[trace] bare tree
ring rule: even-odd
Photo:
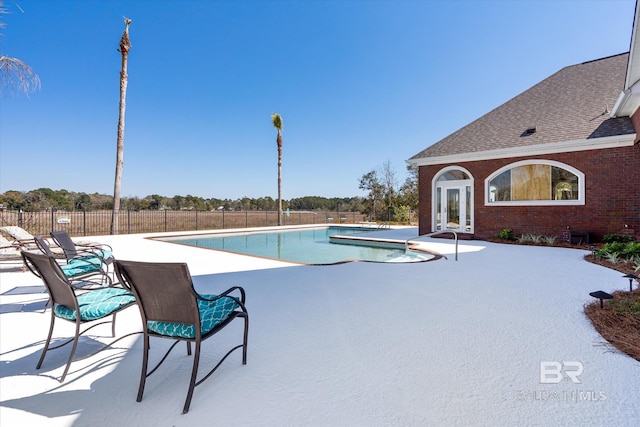
[[[116,164],[114,186],[114,191],[113,208],[110,234],[118,234],[121,182],[123,165],[124,149],[124,132],[125,124],[126,94],[128,79],[127,69],[128,53],[131,45],[129,37],[129,27],[132,21],[125,17],[125,29],[120,40],[120,51],[122,58],[122,63],[120,75],[120,91],[119,114],[117,133],[117,145]]]
[[[392,167],[389,159],[382,166],[381,175],[382,175],[385,206],[387,210],[388,215],[390,215],[389,213],[395,204],[396,194],[397,181],[395,176],[395,172]]]
[[[282,175],[282,134],[283,124],[282,119],[280,115],[273,112],[271,116],[273,125],[277,130],[277,138],[278,160],[278,199],[277,203],[278,215],[278,220],[277,222],[278,226],[282,226],[282,197],[281,193]]]
[[[33,92],[40,88],[40,79],[28,65],[19,59],[2,55],[0,58],[0,96],[2,95],[4,87],[8,89],[10,94],[17,92],[22,92],[26,94]],[[3,6],[2,0],[0,0],[0,15],[8,13]],[[0,28],[4,28],[5,24],[0,21]]]

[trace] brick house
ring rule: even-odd
[[[556,237],[568,240],[588,236],[594,241],[609,233],[625,233],[640,238],[640,131],[640,46],[635,45],[635,33],[640,14],[637,10],[630,52],[566,67],[495,109],[410,158],[407,162],[419,167],[419,231],[421,235],[436,231],[451,230],[479,239],[494,237],[503,229],[510,228],[517,235],[528,233]]]

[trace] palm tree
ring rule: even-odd
[[[278,223],[277,221],[278,226],[282,226],[282,207],[281,186],[282,180],[281,176],[282,168],[282,131],[283,127],[282,118],[279,114],[272,113],[271,117],[273,126],[277,129],[277,138],[278,160]]]
[[[117,150],[114,189],[113,210],[110,234],[118,234],[118,220],[120,205],[120,191],[123,165],[124,145],[124,132],[126,101],[126,92],[128,79],[127,70],[127,65],[128,53],[131,45],[128,32],[131,20],[125,17],[125,29],[121,37],[119,50],[122,57],[122,65],[120,75],[120,91],[119,116],[117,134]]]
[[[0,58],[0,96],[4,87],[9,88],[9,92],[12,94],[16,91],[22,92],[26,94],[34,91],[40,88],[40,82],[39,78],[28,65],[19,59],[2,55]],[[0,15],[7,13],[2,1],[0,0]],[[0,28],[4,28],[5,24],[0,21]]]

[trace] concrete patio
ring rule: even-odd
[[[453,241],[426,239],[426,246],[448,256],[448,260],[409,264],[350,263],[330,266],[303,266],[144,239],[149,235],[94,236],[90,238],[111,245],[118,259],[188,262],[198,292],[217,293],[235,284],[245,287],[250,320],[248,364],[242,367],[239,353],[233,354],[211,378],[196,389],[189,414],[181,415],[192,361],[180,347],[172,352],[167,362],[148,381],[142,402],[135,401],[140,371],[142,345],[140,334],[122,341],[114,348],[74,364],[63,385],[56,380],[66,363],[67,349],[50,352],[40,370],[35,369],[48,328],[49,312],[41,313],[48,294],[36,291],[41,281],[29,272],[3,270],[0,274],[0,366],[0,423],[4,426],[93,426],[100,425],[141,426],[260,425],[269,426],[580,425],[637,425],[640,403],[637,393],[640,382],[640,362],[609,348],[582,312],[584,304],[591,302],[590,291],[623,289],[629,284],[618,272],[583,261],[584,251],[573,249],[507,245],[476,241],[461,241],[459,261],[453,261]],[[241,339],[241,321],[204,343],[201,366],[207,367]],[[584,367],[577,384],[562,370],[562,382],[542,381],[541,363],[568,362]],[[118,315],[118,334],[142,329],[138,312],[135,306]],[[99,341],[108,341],[108,326],[81,342],[80,351],[86,351]],[[404,239],[418,233],[416,227],[377,232],[386,238]],[[152,359],[170,342],[152,341]],[[59,324],[55,337],[66,330]]]

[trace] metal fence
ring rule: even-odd
[[[206,211],[184,210],[177,211],[165,210],[144,210],[136,211],[128,210],[119,212],[118,224],[118,234],[127,234],[237,228],[277,226],[278,211]],[[50,231],[65,230],[72,236],[93,236],[110,234],[112,211],[72,211],[50,210],[35,212],[24,212],[20,210],[1,210],[0,215],[1,226],[17,225],[34,235],[48,235]],[[283,225],[295,225],[341,223],[355,223],[367,220],[366,216],[358,212],[292,211],[283,214]]]

